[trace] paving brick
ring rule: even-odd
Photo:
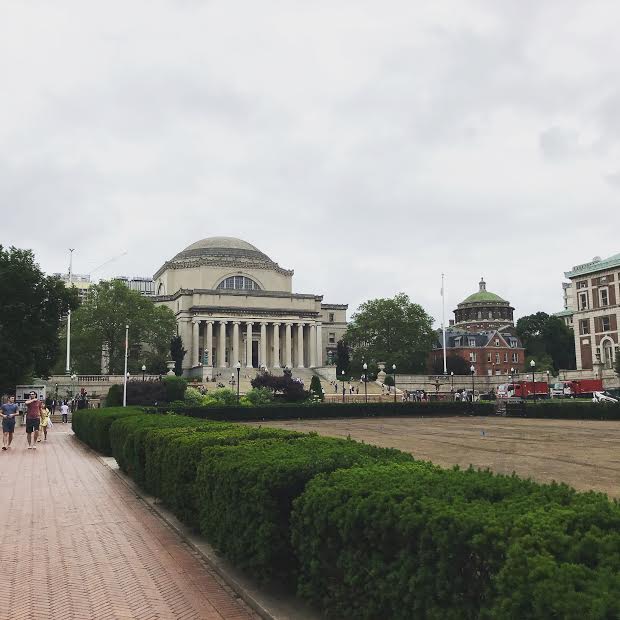
[[[38,450],[27,450],[24,431],[19,428],[11,449],[0,453],[0,521],[4,526],[0,531],[0,564],[3,574],[2,601],[0,605],[0,620],[129,619],[135,620],[170,619],[248,620],[259,618],[241,602],[173,531],[128,489],[116,475],[78,441],[67,426],[55,425],[46,443],[38,444]]]

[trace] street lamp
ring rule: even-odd
[[[515,388],[514,383],[514,374],[515,370],[514,367],[511,367],[510,371],[511,375],[511,382],[513,397]]]
[[[143,382],[145,381],[145,377],[146,365],[143,364],[141,368],[143,376]]]
[[[344,404],[345,400],[345,396],[344,377],[345,371],[341,369],[342,392],[342,401]]]
[[[237,404],[239,404],[240,394],[240,375],[241,363],[239,360],[235,365],[235,367],[237,371]]]
[[[473,364],[472,364],[470,368],[470,370],[472,378],[472,403],[476,402],[475,401],[475,368]]]
[[[451,390],[452,400],[454,400],[454,372],[452,371],[450,372],[451,380]]]
[[[547,379],[547,397],[550,398],[550,371],[548,370],[546,371]]]
[[[392,365],[394,384],[394,401],[396,404],[396,365],[394,364]]]
[[[535,364],[536,366],[535,360],[532,359],[530,362],[530,366],[532,370],[532,381],[533,387],[532,385],[533,393],[533,400],[536,400],[535,376]]]
[[[364,377],[364,386],[365,400],[366,404],[368,402],[367,393],[367,371],[368,367],[367,363],[363,363]]]

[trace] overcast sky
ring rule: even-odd
[[[32,249],[45,272],[67,271],[69,246],[75,248],[74,271],[87,274],[108,259],[125,253],[92,276],[152,275],[163,262],[199,238],[221,235],[244,238],[294,273],[294,292],[323,293],[325,302],[348,303],[352,312],[365,299],[405,292],[441,321],[440,273],[446,272],[447,311],[476,289],[483,274],[490,290],[510,300],[519,314],[562,309],[562,273],[574,265],[620,252],[620,6],[617,1],[515,0],[413,2],[390,0],[108,0],[101,2],[58,0],[0,0],[0,244]]]

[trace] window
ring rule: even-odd
[[[516,339],[512,339],[511,338],[510,343],[511,348],[517,348],[517,341]]]
[[[454,341],[454,346],[456,347],[460,347],[461,345],[461,337],[456,337]]]
[[[492,360],[492,355],[493,354],[489,353],[487,355],[487,362],[491,362]]]
[[[330,312],[329,315],[329,322],[333,323],[335,318],[335,314],[332,312]]]
[[[495,346],[498,347],[500,346],[500,340],[496,338],[495,341]]]
[[[507,363],[508,361],[508,353],[505,353],[504,356],[504,362]]]
[[[602,316],[601,318],[600,316],[600,321],[601,331],[610,331],[610,317],[608,316]]]
[[[488,312],[488,317],[489,319],[493,319],[493,312],[491,311]]]
[[[331,344],[335,344],[336,342],[336,336],[334,332],[330,332],[328,335],[328,342]]]
[[[476,343],[475,338],[471,338],[471,336],[468,340],[468,345],[471,347],[475,347],[476,345]]]
[[[576,283],[576,288],[579,289],[587,288],[588,284],[587,285],[587,281],[580,281]]]
[[[501,360],[500,355],[501,354],[497,353],[495,355],[495,363],[498,364],[499,364]]]
[[[580,335],[586,335],[590,333],[590,324],[589,319],[583,319],[579,320],[579,331]]]
[[[603,306],[608,306],[609,304],[609,299],[608,290],[607,288],[603,288],[599,290],[600,296],[600,305]]]
[[[217,287],[217,289],[225,289],[248,290],[261,290],[258,284],[250,278],[243,276],[230,276],[221,282]]]
[[[476,362],[476,357],[477,357],[475,352],[470,352],[469,357],[470,362]]]
[[[517,363],[519,362],[519,358],[518,353],[513,353],[512,356],[512,362]]]
[[[588,293],[586,292],[581,292],[583,293],[579,293],[579,308],[580,310],[584,310],[588,309]]]

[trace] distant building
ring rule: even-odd
[[[571,317],[575,339],[577,370],[589,370],[600,364],[604,368],[612,368],[619,353],[620,293],[620,254],[616,254],[604,260],[598,257],[587,263],[575,266],[564,275],[571,282],[563,289],[572,293],[566,297]]]
[[[150,297],[155,295],[155,287],[153,279],[149,277],[140,277],[136,276],[130,278],[126,276],[115,276],[114,280],[122,282],[132,290],[136,291],[145,296]]]
[[[509,302],[494,293],[487,291],[485,281],[481,279],[478,292],[471,295],[461,302],[454,311],[455,319],[446,330],[446,356],[457,355],[466,361],[469,366],[474,366],[476,375],[510,375],[512,371],[519,372],[523,369],[525,360],[525,351],[515,331],[513,317],[514,309]],[[437,337],[431,353],[431,366],[436,367],[443,364],[443,330],[436,330]]]
[[[566,325],[573,331],[573,308],[575,304],[573,300],[574,290],[572,283],[568,283],[564,282],[562,285],[563,291],[563,310],[554,314],[554,316],[561,318]]]
[[[86,296],[88,289],[92,286],[93,282],[91,280],[90,275],[71,274],[71,286],[76,287],[80,301],[83,302]],[[69,286],[69,274],[54,273],[53,276],[58,278],[64,282],[67,287]]]

